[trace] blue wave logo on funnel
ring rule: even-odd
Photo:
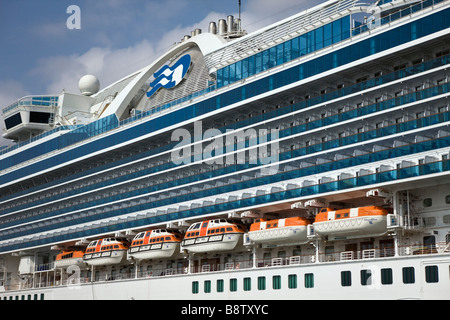
[[[155,79],[150,85],[152,89],[146,93],[149,98],[159,89],[163,87],[164,88],[169,89],[174,87],[178,85],[183,79],[189,69],[191,62],[191,56],[188,54],[180,58],[172,67],[166,66],[163,67],[153,75]]]

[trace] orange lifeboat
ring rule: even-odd
[[[81,267],[85,266],[83,259],[84,252],[80,250],[74,250],[72,251],[64,251],[57,255],[55,262],[55,268],[66,268],[72,265],[75,265]]]
[[[121,262],[129,246],[129,245],[126,239],[118,238],[107,238],[103,239],[97,240],[91,242],[88,246],[85,252],[83,259],[87,264],[96,266],[99,265],[110,265],[117,264]]]
[[[307,219],[300,217],[290,217],[292,218],[278,219],[274,220],[256,219],[254,223],[250,226],[249,237],[252,242],[259,243],[283,243],[290,242],[295,243],[306,242],[308,241],[307,234],[307,227],[310,223]]]
[[[217,219],[195,223],[189,227],[181,244],[181,249],[196,253],[222,251],[229,251],[234,249],[244,233],[243,229],[236,223],[223,219]]]
[[[179,245],[181,241],[181,236],[177,233],[163,229],[157,229],[138,233],[133,240],[129,249],[128,250],[128,259],[140,260],[162,258],[168,258],[172,256]]]
[[[387,231],[387,210],[381,207],[375,206],[366,206],[368,207],[351,208],[336,210],[328,208],[323,208],[317,215],[313,224],[314,230],[315,233],[325,235],[371,235],[382,234]]]

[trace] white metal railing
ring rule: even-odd
[[[387,247],[385,248],[376,248],[353,251],[334,252],[318,253],[319,260],[316,262],[316,255],[301,255],[263,259],[257,259],[255,264],[250,260],[237,260],[233,262],[219,263],[211,263],[200,266],[192,266],[190,270],[186,266],[174,268],[164,268],[138,272],[133,271],[116,274],[105,274],[104,271],[96,272],[93,280],[87,270],[83,271],[80,278],[74,279],[61,272],[61,269],[55,269],[53,264],[48,264],[36,266],[35,270],[40,270],[25,278],[21,283],[13,285],[4,284],[5,291],[72,285],[94,282],[115,281],[180,275],[184,275],[190,273],[205,273],[221,271],[236,272],[234,271],[256,268],[266,268],[318,263],[324,263],[373,259],[380,258],[395,258],[395,247]],[[397,255],[402,256],[429,254],[440,254],[450,252],[450,242],[440,242],[435,244],[414,244],[406,246],[399,246]]]

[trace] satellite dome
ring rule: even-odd
[[[100,88],[100,83],[96,76],[90,75],[85,75],[80,79],[79,84],[79,88],[82,94],[86,96],[90,96],[97,93],[98,92]]]

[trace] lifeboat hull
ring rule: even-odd
[[[272,243],[295,242],[308,242],[307,233],[307,226],[290,226],[288,227],[284,227],[273,229],[258,230],[249,232],[249,237],[252,242],[259,243]]]
[[[227,234],[208,236],[201,237],[190,239],[183,240],[181,247],[182,250],[186,250],[193,253],[215,252],[218,251],[230,251],[234,249],[242,237],[241,233],[237,233],[233,234]]]
[[[112,265],[120,263],[124,257],[126,253],[126,250],[113,250],[115,251],[97,252],[99,253],[86,254],[83,259],[85,263],[92,266],[105,265]]]
[[[69,267],[70,266],[86,267],[86,265],[82,258],[81,257],[79,258],[72,258],[61,260],[59,260],[55,261],[55,268],[62,268],[64,269]]]
[[[317,222],[313,224],[315,233],[323,235],[362,235],[366,234],[370,235],[375,234],[384,234],[387,230],[387,215],[380,215],[378,216],[366,216],[358,217],[336,220]]]
[[[128,259],[143,260],[153,259],[168,258],[173,256],[176,250],[180,243],[158,243],[160,244],[145,245],[137,247],[131,247],[128,252]]]

